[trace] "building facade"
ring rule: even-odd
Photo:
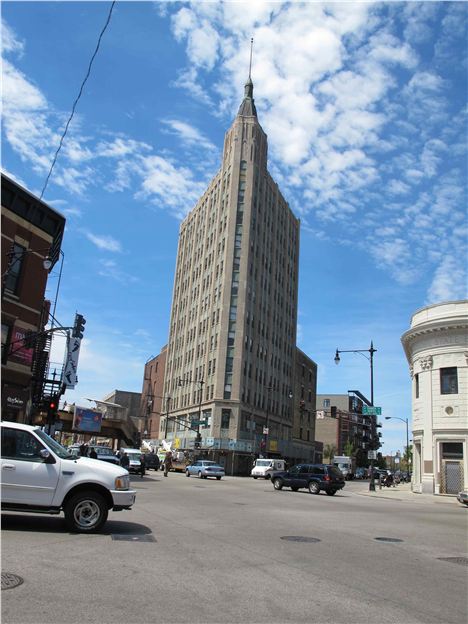
[[[317,364],[296,346],[296,352],[294,372],[293,400],[293,428],[292,435],[293,443],[292,458],[295,463],[305,462],[316,463],[322,463],[322,445],[316,441],[316,408],[317,386]]]
[[[371,405],[360,392],[351,391],[347,394],[317,394],[317,402],[316,439],[323,443],[324,447],[331,446],[336,448],[335,455],[345,455],[345,448],[348,443],[352,446],[357,466],[369,466],[367,454],[369,450],[377,450],[381,446],[380,442],[379,425],[375,416],[362,413],[365,405]]]
[[[467,455],[468,437],[468,300],[463,300],[432,305],[419,310],[412,316],[410,329],[404,333],[401,340],[409,364],[412,381],[413,474],[412,479],[412,491],[439,494],[454,494],[468,487],[468,459]]]
[[[225,464],[232,473],[245,473],[250,470],[253,454],[278,454],[289,456],[292,452],[294,407],[290,398],[294,384],[300,222],[294,215],[267,169],[267,137],[259,123],[253,97],[253,85],[249,77],[238,114],[225,136],[222,166],[194,208],[181,224],[174,285],[165,375],[164,396],[170,398],[171,407],[166,436],[181,448],[192,448],[201,437],[201,448],[211,450],[213,457]],[[166,426],[162,422],[159,436],[164,437]]]
[[[2,293],[2,362],[1,366],[2,388],[2,419],[21,422],[31,422],[34,412],[43,398],[48,369],[50,346],[50,337],[36,334],[43,331],[49,319],[50,303],[45,297],[48,276],[59,259],[65,218],[8,177],[2,174],[1,181]],[[29,331],[36,337],[30,342],[25,339]]]
[[[142,426],[140,430],[144,439],[153,440],[159,439],[160,423],[162,414],[167,412],[170,407],[170,399],[165,399],[163,395],[164,391],[164,377],[167,349],[166,344],[158,355],[149,359],[145,364],[143,384],[142,388],[140,409]]]

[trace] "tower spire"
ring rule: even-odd
[[[253,83],[251,78],[251,74],[253,51],[253,37],[251,40],[249,69],[248,81],[245,83],[244,92],[244,98],[240,106],[239,110],[238,115],[243,116],[257,116],[256,108],[254,103],[253,92]]]

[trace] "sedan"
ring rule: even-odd
[[[186,467],[186,476],[189,477],[192,475],[196,475],[200,478],[216,477],[217,480],[220,480],[225,474],[224,468],[213,461],[205,460],[196,460],[193,464]]]

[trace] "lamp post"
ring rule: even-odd
[[[201,410],[203,395],[203,387],[206,382],[202,379],[192,381],[191,376],[187,378],[179,378],[178,382],[178,386],[183,386],[188,384],[197,383],[199,384],[199,394],[198,415],[198,419],[196,431],[195,448],[200,448],[201,438],[200,430],[201,416]]]
[[[267,389],[268,393],[267,395],[266,414],[265,418],[264,439],[263,443],[264,445],[264,451],[266,457],[268,454],[268,447],[269,425],[269,407],[271,395],[272,387],[268,385]]]
[[[410,471],[409,466],[410,462],[409,455],[409,435],[408,418],[404,419],[399,417],[386,416],[385,419],[387,420],[392,419],[396,419],[401,421],[405,423],[406,425],[406,439],[407,445],[406,443],[407,463],[407,472],[409,473]]]
[[[339,350],[337,347],[334,361],[337,366],[340,362],[340,353],[356,353],[360,354],[364,357],[369,360],[370,364],[370,379],[371,401],[371,406],[374,406],[374,388],[373,365],[373,358],[374,354],[377,350],[373,346],[373,341],[371,341],[370,348],[363,350]],[[371,459],[371,477],[369,485],[369,491],[375,491],[374,471],[373,468],[374,468],[373,459]],[[369,356],[365,355],[365,353],[369,353]]]
[[[6,254],[8,261],[6,269],[2,277],[2,300],[7,286],[7,280],[12,270],[19,261],[28,253],[36,253],[40,254],[45,252],[48,254],[42,258],[42,265],[45,271],[49,271],[53,265],[53,261],[50,256],[50,248],[34,249],[24,248],[15,250],[15,245],[14,242],[12,246]]]
[[[168,421],[169,419],[169,410],[171,398],[172,397],[168,396],[166,398],[166,409],[165,428],[165,440],[167,440]]]

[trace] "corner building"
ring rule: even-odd
[[[201,435],[201,448],[209,457],[223,463],[228,474],[245,474],[251,469],[252,455],[267,452],[269,456],[291,456],[294,401],[290,398],[293,385],[297,314],[299,240],[300,225],[267,169],[267,137],[259,123],[253,97],[253,85],[249,77],[238,115],[225,136],[222,165],[198,203],[181,224],[172,305],[164,390],[165,397],[170,397],[171,410],[167,428],[162,418],[160,436],[172,439],[175,447],[193,449],[196,432],[187,429],[174,419],[194,421]],[[268,423],[268,434],[263,430]]]

